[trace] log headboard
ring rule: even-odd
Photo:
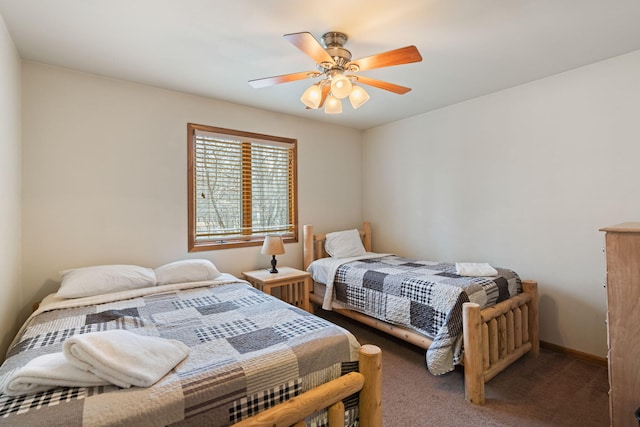
[[[317,259],[323,258],[328,256],[324,248],[324,244],[326,239],[326,234],[320,233],[313,234],[313,225],[303,225],[303,257],[304,269],[306,270],[311,263],[312,262]],[[371,239],[371,226],[370,222],[364,222],[362,228],[359,232],[362,239],[364,248],[367,252],[371,252],[372,248]]]

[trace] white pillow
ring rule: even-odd
[[[177,283],[195,282],[202,281],[213,280],[221,274],[210,260],[202,259],[189,259],[169,263],[161,266],[154,269],[158,285],[163,285]]]
[[[62,281],[59,289],[56,295],[62,298],[77,298],[97,295],[126,290],[155,286],[156,284],[156,277],[152,269],[134,265],[100,265],[67,270],[61,271]]]
[[[359,231],[356,229],[329,233],[326,235],[325,248],[326,252],[331,256],[335,258],[343,258],[361,256],[367,254],[362,242]]]

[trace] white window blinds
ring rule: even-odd
[[[284,139],[233,131],[239,135],[220,132],[222,128],[193,128],[192,138],[193,164],[193,244],[212,243],[222,244],[237,241],[262,240],[266,234],[279,234],[285,237],[295,237],[295,161],[296,147],[295,140],[283,143]]]

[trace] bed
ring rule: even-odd
[[[315,306],[334,311],[387,333],[427,350],[426,358],[429,370],[437,375],[451,371],[457,363],[464,366],[465,398],[473,404],[485,404],[485,383],[525,354],[539,355],[538,324],[538,299],[537,282],[529,280],[521,280],[515,272],[507,269],[495,269],[496,277],[463,277],[457,273],[456,264],[412,260],[389,254],[371,254],[371,224],[365,221],[362,230],[352,230],[326,234],[314,233],[312,225],[304,225],[304,268],[312,273],[314,284],[310,299]],[[343,236],[354,231],[362,243],[361,249],[353,251],[358,244]],[[327,252],[328,236],[333,237],[332,250],[337,252],[330,256]],[[434,282],[443,279],[446,287]],[[400,274],[393,276],[401,269],[408,269]]]
[[[154,270],[133,266],[101,266],[67,271],[70,283],[80,284],[75,289],[63,286],[58,292],[45,298],[25,323],[10,346],[0,370],[0,425],[92,425],[164,426],[169,425],[264,426],[345,425],[381,426],[381,351],[372,345],[361,346],[348,331],[251,287],[247,282],[217,271],[208,260],[197,260],[199,272],[194,270],[194,259]],[[169,371],[150,386],[117,386],[117,381],[88,386],[50,386],[51,378],[76,367],[67,365],[74,348],[89,337],[104,339],[110,333],[134,338],[134,347],[143,354],[146,340],[185,348],[185,355]],[[127,271],[123,280],[137,281],[140,271],[145,283],[114,288],[113,276],[130,267],[137,267],[136,272]],[[42,378],[33,379],[36,364],[53,356],[63,369],[41,372]],[[138,377],[157,366],[141,359],[130,374]],[[84,274],[92,268],[102,268],[101,274]],[[133,363],[123,358],[117,360],[118,367]],[[107,343],[122,348],[128,343],[123,341]],[[106,286],[109,292],[86,289]],[[103,379],[102,371],[89,369]],[[173,352],[165,352],[162,356],[173,357]],[[139,355],[127,354],[134,360]]]

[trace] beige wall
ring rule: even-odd
[[[367,131],[364,135],[364,179],[365,217],[373,222],[374,249],[439,260],[485,262],[514,268],[525,278],[538,280],[540,287],[540,320],[542,340],[598,356],[606,356],[606,335],[605,268],[601,227],[640,218],[640,78],[640,51],[632,53]]]
[[[0,184],[0,350],[0,362],[4,359],[6,349],[17,330],[16,318],[21,304],[20,270],[21,266],[21,203],[20,199],[21,185],[20,103],[20,60],[12,40],[0,15]]]
[[[298,139],[299,224],[312,222],[322,229],[357,226],[362,220],[361,176],[361,132],[204,98],[33,63],[23,63],[23,145],[24,155],[23,210],[24,284],[26,299],[38,299],[56,290],[59,270],[81,266],[109,263],[128,263],[151,266],[189,257],[209,258],[223,271],[239,275],[242,271],[269,266],[269,258],[259,253],[260,247],[191,253],[187,253],[187,123],[192,122]],[[302,266],[302,240],[297,244],[286,244],[286,255],[278,257],[279,265]]]

